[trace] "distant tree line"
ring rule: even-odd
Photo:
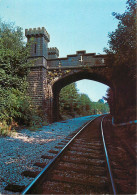
[[[60,103],[60,112],[61,116],[65,119],[66,118],[82,116],[98,114],[101,114],[109,112],[109,107],[107,103],[104,103],[103,99],[102,99],[97,102],[92,102],[88,96],[89,95],[83,94],[78,93],[78,90],[76,86],[76,83],[71,83],[73,84],[68,85],[61,90],[59,99]]]

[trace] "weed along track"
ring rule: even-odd
[[[67,141],[61,143],[54,148],[60,148],[64,144],[66,144],[64,148],[57,154],[43,170],[34,180],[21,194],[86,194],[98,193],[103,194],[110,194],[115,193],[112,182],[110,178],[109,171],[105,154],[104,149],[100,127],[102,117],[99,117],[89,123],[84,127],[68,142],[70,138],[69,136]],[[43,158],[49,158],[49,156],[43,156]],[[50,152],[55,154],[54,150]]]

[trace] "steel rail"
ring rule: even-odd
[[[23,195],[27,194],[27,193],[34,185],[43,174],[50,169],[50,168],[63,153],[66,149],[72,142],[83,130],[84,129],[89,125],[92,121],[101,116],[101,115],[98,116],[92,119],[84,125],[72,139],[67,143],[55,157],[48,163],[45,167],[35,178],[25,189],[21,194]]]
[[[103,119],[107,116],[104,116],[101,121],[101,130],[103,142],[105,153],[106,158],[107,162],[108,170],[109,170],[109,174],[110,178],[113,191],[114,195],[116,195],[116,190],[114,182],[112,173],[111,168],[109,161],[109,159],[106,146],[104,137],[103,128]]]

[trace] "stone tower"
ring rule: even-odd
[[[52,98],[48,98],[49,96],[47,93],[52,89],[48,89],[47,82],[47,60],[50,59],[54,59],[58,57],[59,56],[59,52],[57,48],[56,47],[52,48],[48,48],[48,43],[50,40],[50,36],[44,27],[40,28],[26,29],[25,32],[25,36],[27,37],[27,41],[30,45],[30,55],[28,61],[32,61],[32,65],[30,73],[28,78],[29,84],[29,93],[32,98],[34,105],[41,113],[42,110],[42,115],[44,115],[43,111],[44,112],[49,116],[48,118],[52,117],[52,112],[51,114],[52,106]]]
[[[40,65],[40,64],[45,66],[47,65],[46,61],[48,58],[48,43],[50,40],[50,36],[44,27],[40,28],[26,29],[25,32],[25,36],[27,37],[28,41],[31,45],[30,55],[30,59],[39,58],[36,61],[35,65]]]

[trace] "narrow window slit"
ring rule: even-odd
[[[35,50],[34,48],[35,51],[34,51],[36,55],[36,43],[35,44]]]

